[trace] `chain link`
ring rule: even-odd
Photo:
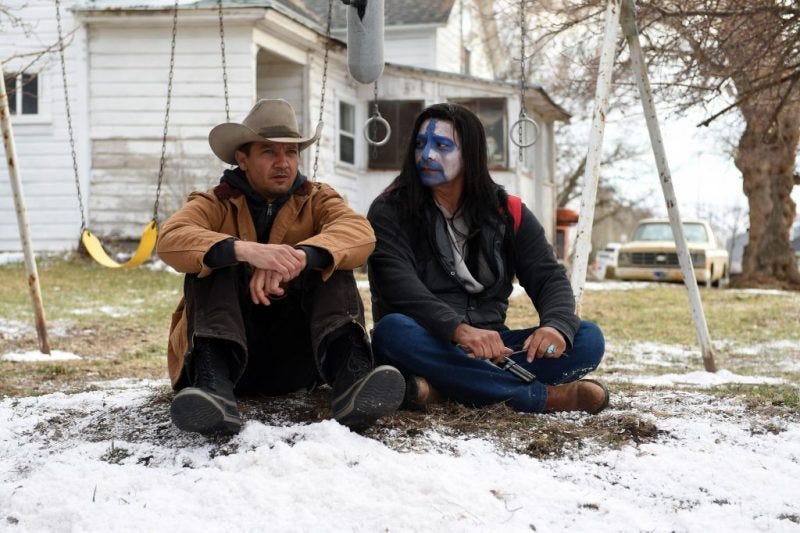
[[[333,0],[329,0],[327,16],[326,36],[324,57],[323,66],[322,83],[320,101],[320,109],[318,122],[322,124],[324,115],[325,98],[327,79],[327,74],[329,58],[331,36],[332,12]],[[320,149],[320,141],[318,140],[315,146],[315,153],[312,176],[312,180],[316,182]]]
[[[81,190],[74,137],[74,133],[72,125],[71,111],[67,81],[63,34],[61,15],[61,5],[60,0],[55,0],[59,51],[62,79],[64,94],[66,116],[73,169],[81,220],[81,235],[86,228],[86,223],[83,200]]]
[[[218,0],[217,3],[218,7],[219,29],[221,54],[223,78],[226,122],[230,122],[230,117],[229,96],[226,57],[225,37],[224,33],[223,10],[222,0]]]
[[[373,86],[373,112],[372,117],[380,117],[378,101],[378,82],[376,79]],[[375,142],[371,143],[371,156],[373,160],[378,158],[378,146]],[[372,120],[372,126],[371,139],[377,139],[377,130],[378,126],[377,124],[378,120]]]
[[[520,0],[519,15],[520,37],[520,111],[519,118],[521,120],[527,117],[525,102],[525,81],[526,77],[525,66],[526,59],[525,40],[525,0]],[[523,133],[524,127],[521,123],[518,132],[518,161],[523,162]]]
[[[158,221],[158,211],[160,194],[161,192],[166,160],[166,148],[170,111],[171,97],[174,73],[174,64],[176,43],[178,16],[178,4],[179,0],[175,0],[173,11],[173,18],[170,57],[165,116],[162,138],[161,154],[160,159],[156,194],[153,211],[153,220]]]

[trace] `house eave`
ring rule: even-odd
[[[385,63],[388,71],[395,71],[429,79],[433,78],[438,79],[456,81],[489,88],[501,87],[507,90],[519,89],[519,83],[501,80],[494,80],[461,74],[392,63]],[[534,104],[536,112],[546,118],[555,121],[569,122],[571,114],[553,100],[541,86],[537,85],[526,85],[527,99]]]

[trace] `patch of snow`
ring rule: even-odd
[[[797,298],[800,298],[800,294],[796,291],[772,289],[763,289],[749,288],[747,289],[728,289],[726,290],[732,293],[750,295],[766,295],[785,296]]]
[[[697,371],[680,374],[673,373],[655,376],[649,376],[641,375],[625,377],[614,375],[606,376],[612,381],[626,381],[640,385],[659,386],[690,385],[701,388],[707,388],[731,383],[750,384],[781,384],[786,382],[782,379],[763,376],[748,376],[736,374],[724,369],[716,372]]]
[[[17,320],[4,319],[0,318],[0,338],[7,339],[19,339],[28,336],[35,336],[36,332],[34,326],[30,323]],[[48,322],[48,333],[50,337],[61,337],[66,336],[68,331],[71,326],[71,322],[60,320]]]
[[[584,284],[585,290],[593,291],[614,290],[636,290],[656,287],[660,284],[653,282],[625,281],[609,281],[595,282],[589,281]]]
[[[20,263],[24,261],[24,254],[21,252],[4,252],[0,254],[0,265],[5,265],[15,263]]]
[[[103,306],[96,308],[73,309],[69,312],[74,315],[105,315],[113,318],[117,318],[130,315],[132,311],[128,308],[122,308],[110,306]]]
[[[146,268],[152,271],[161,272],[161,271],[166,272],[177,275],[184,275],[178,272],[170,266],[165,263],[160,259],[155,257],[143,265]]]
[[[680,345],[651,342],[628,342],[620,343],[608,340],[606,347],[607,354],[612,354],[611,362],[615,368],[627,366],[640,369],[642,365],[671,367],[677,364],[684,364],[695,359],[700,359],[700,353],[699,348]],[[620,354],[632,357],[634,363],[626,365],[614,362],[613,357]]]
[[[73,353],[56,350],[52,350],[50,354],[44,354],[39,351],[32,351],[21,353],[15,353],[13,352],[2,355],[2,360],[17,362],[52,362],[57,361],[80,360],[81,357]]]
[[[657,408],[667,413],[657,424],[670,435],[643,445],[591,451],[578,457],[543,460],[499,450],[485,439],[448,437],[429,431],[418,437],[443,443],[433,452],[398,452],[377,441],[355,434],[333,421],[301,425],[273,426],[250,420],[227,446],[228,453],[213,453],[214,447],[202,438],[191,440],[170,426],[161,444],[152,439],[100,441],[84,438],[81,425],[96,424],[100,415],[144,408],[154,391],[145,386],[70,394],[0,400],[0,521],[24,531],[98,531],[102,530],[177,531],[310,531],[322,529],[357,531],[621,531],[796,531],[800,488],[800,422],[790,420],[774,431],[754,431],[742,403],[695,393],[644,393],[626,398],[639,413]],[[150,421],[145,417],[129,422],[151,432]]]

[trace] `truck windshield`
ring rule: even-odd
[[[666,222],[659,222],[655,223],[644,223],[639,225],[636,229],[634,236],[634,240],[639,241],[674,241],[671,226]],[[708,237],[704,224],[694,223],[683,223],[683,229],[687,242],[708,242]]]

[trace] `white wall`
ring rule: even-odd
[[[89,23],[91,115],[91,137],[93,146],[90,220],[97,234],[136,238],[151,217],[155,196],[165,115],[170,56],[171,17],[153,14],[142,16],[140,21],[96,20]],[[226,121],[219,40],[208,37],[217,33],[216,21],[210,17],[208,24],[196,21],[178,25],[164,177],[159,212],[161,221],[181,205],[190,190],[205,189],[216,182],[225,166],[210,153],[207,138],[211,127]],[[251,39],[251,25],[227,23],[226,28],[226,61],[232,120],[240,121],[252,105],[255,92],[253,71],[255,60]]]
[[[385,28],[384,57],[385,62],[411,66],[419,68],[436,69],[438,64],[437,45],[437,29],[433,26],[418,28],[389,27]]]
[[[49,53],[39,58],[27,71],[39,73],[39,115],[12,117],[12,125],[22,184],[34,249],[38,251],[67,249],[75,246],[79,240],[80,217],[69,145],[60,64],[57,53]],[[4,71],[14,72],[29,64],[42,51],[57,42],[54,2],[39,0],[7,0],[3,2],[11,14],[20,18],[25,26],[11,26],[5,19],[0,34],[0,61],[5,61]],[[86,112],[85,53],[85,34],[80,29],[72,35],[65,52],[69,92],[80,174],[86,203],[88,146]],[[6,164],[0,168],[0,251],[17,251],[21,249],[17,221]],[[72,32],[75,24],[66,4],[62,8],[62,26],[65,34]]]

